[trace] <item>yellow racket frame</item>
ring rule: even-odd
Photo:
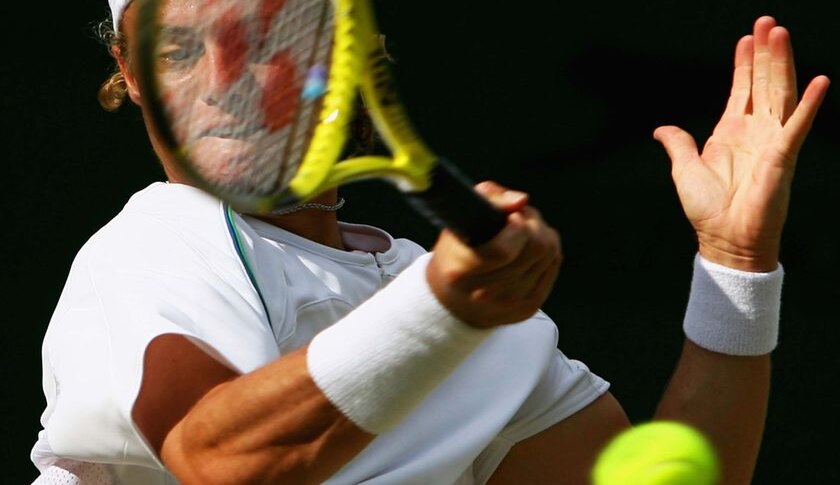
[[[319,119],[307,152],[286,193],[299,200],[307,200],[327,190],[349,182],[372,178],[387,178],[404,191],[415,192],[426,190],[431,183],[430,174],[438,159],[416,134],[397,96],[387,57],[382,46],[370,2],[366,0],[333,0],[335,8],[334,41],[327,93],[324,98]],[[354,99],[360,93],[376,128],[391,151],[391,156],[362,156],[339,161],[340,153],[347,140],[349,123],[352,119]]]
[[[155,102],[148,103],[152,123],[169,152],[194,184],[226,200],[238,211],[250,213],[267,213],[277,208],[305,201],[342,184],[363,179],[382,178],[389,179],[405,192],[422,192],[429,188],[438,158],[415,133],[398,99],[387,56],[381,43],[370,0],[331,0],[335,9],[333,47],[327,87],[308,148],[292,180],[274,194],[260,195],[226,190],[205,180],[197,170],[186,149],[180,145],[170,128],[155,70],[160,22],[158,15],[165,0],[137,0],[139,11],[137,16],[138,34],[138,75],[144,95]],[[364,156],[339,160],[349,134],[349,125],[353,118],[356,96],[362,96],[376,129],[391,152],[391,156]]]

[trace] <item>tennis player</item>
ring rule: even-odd
[[[309,203],[267,217],[241,214],[193,186],[176,170],[150,128],[148,132],[168,178],[133,194],[121,212],[89,239],[75,259],[43,342],[43,382],[47,405],[31,458],[40,472],[36,484],[383,484],[586,483],[595,455],[610,438],[631,425],[603,379],[559,350],[556,325],[540,308],[552,287],[562,259],[558,235],[528,203],[527,195],[486,181],[475,188],[509,216],[507,228],[488,244],[473,250],[444,230],[431,251],[370,226],[338,222],[336,212],[342,202],[333,189]],[[688,133],[670,125],[654,131],[673,161],[673,177],[684,211],[696,230],[699,244],[684,325],[687,338],[678,365],[656,412],[656,418],[684,420],[702,429],[719,449],[726,484],[749,484],[761,440],[768,397],[771,352],[776,347],[783,271],[777,257],[797,155],[829,84],[824,76],[813,79],[798,102],[789,34],[770,17],[761,17],[736,47],[734,85],[723,118],[700,154]],[[129,0],[110,0],[114,30],[109,42],[119,70],[103,87],[101,102],[115,109],[126,96],[143,110],[130,56],[135,10]],[[223,54],[226,46],[205,37],[203,55]],[[222,109],[208,89],[195,95],[209,110]]]

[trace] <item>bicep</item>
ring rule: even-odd
[[[590,483],[590,470],[594,463],[597,455],[610,439],[630,426],[630,422],[617,400],[608,391],[586,407],[564,420],[541,432],[514,445],[488,482],[489,485],[499,485],[521,483],[563,485],[584,485]]]
[[[212,356],[187,337],[169,334],[155,338],[146,350],[141,390],[131,413],[135,423],[169,471],[182,483],[257,483],[268,482],[299,483],[306,477],[323,481],[351,459],[373,439],[373,435],[361,430],[332,405],[312,380],[306,365],[306,348],[301,348],[249,373],[240,374]]]
[[[173,427],[184,418],[195,403],[211,390],[221,384],[237,377],[239,373],[208,354],[186,336],[174,334],[164,334],[153,339],[148,345],[144,354],[141,386],[132,410],[132,417],[137,427],[159,457],[164,440]]]

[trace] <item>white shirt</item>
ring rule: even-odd
[[[150,485],[175,483],[131,420],[131,410],[140,387],[144,350],[156,336],[173,333],[187,336],[209,353],[242,373],[250,372],[309,342],[315,334],[345,316],[395,277],[426,250],[409,240],[393,238],[379,228],[341,223],[342,236],[349,252],[326,247],[255,219],[235,214],[217,199],[186,185],[155,183],[131,197],[123,210],[86,243],[77,255],[45,337],[43,347],[43,382],[47,405],[31,459],[44,475],[35,483],[58,483]],[[609,385],[577,361],[568,359],[557,348],[557,326],[541,311],[529,321],[496,331],[396,429],[381,435],[329,480],[328,484],[484,483],[513,444],[573,414],[604,393]],[[77,482],[51,481],[50,476],[64,480],[69,473]]]

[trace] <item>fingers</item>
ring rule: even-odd
[[[751,104],[753,114],[769,114],[784,124],[795,109],[797,98],[796,75],[793,54],[789,32],[783,27],[777,25],[775,19],[769,16],[764,16],[755,21],[754,28],[754,43],[752,89]]]
[[[529,225],[533,225],[534,213],[526,211],[529,197],[527,193],[510,189],[491,181],[485,181],[475,185],[475,190],[490,202],[493,206],[502,211],[508,213],[507,223],[500,233],[486,243],[476,248],[460,247],[460,258],[464,261],[470,261],[471,266],[483,266],[486,273],[510,264],[519,257],[530,238]],[[448,236],[449,231],[443,231]],[[463,245],[454,245],[458,247]]]
[[[482,259],[489,270],[473,280],[476,290],[474,295],[478,300],[513,303],[538,298],[541,302],[548,293],[559,270],[561,254],[558,232],[547,225],[539,211],[533,207],[527,205],[528,195],[522,192],[511,190],[490,181],[486,181],[476,185],[476,190],[502,210],[509,211],[508,224],[502,232],[488,244],[476,249],[476,256]]]
[[[825,76],[818,76],[812,80],[806,88],[801,100],[784,126],[783,133],[788,150],[790,154],[796,154],[801,147],[812,125],[818,111],[824,99],[830,84],[829,78]]]
[[[475,190],[486,198],[497,208],[507,213],[511,213],[520,210],[527,205],[529,198],[528,194],[523,192],[509,189],[491,181],[483,181],[475,185]]]
[[[520,255],[528,243],[529,234],[526,221],[518,211],[508,215],[507,224],[501,231],[489,241],[477,247],[473,248],[462,244],[460,248],[462,261],[470,261],[469,266],[483,269],[476,271],[476,274],[492,275],[496,271],[513,263]]]
[[[790,35],[786,28],[777,25],[774,17],[764,16],[756,20],[753,34],[741,38],[736,47],[734,72],[732,88],[725,112],[725,116],[740,116],[746,114],[768,114],[784,124],[796,108],[797,92],[795,67]]]
[[[547,298],[551,291],[558,276],[562,261],[562,251],[560,248],[559,237],[555,231],[553,238],[545,243],[543,247],[552,249],[545,252],[543,257],[533,262],[531,266],[527,268],[519,279],[518,294],[533,301],[539,301],[538,306]]]
[[[770,101],[770,112],[772,116],[780,120],[783,125],[796,108],[797,96],[796,75],[792,49],[789,32],[783,27],[776,26],[769,32],[769,47],[771,58],[770,81],[769,89]]]
[[[736,46],[732,88],[725,112],[725,116],[740,116],[750,112],[752,108],[751,102],[754,48],[754,39],[752,35],[748,35],[741,38]]]
[[[673,172],[679,172],[684,164],[690,163],[699,159],[698,149],[694,138],[689,134],[683,130],[675,126],[664,126],[657,128],[654,132],[654,138],[662,144],[671,160]]]
[[[476,255],[489,260],[496,260],[501,264],[506,264],[513,260],[521,252],[523,247],[527,242],[528,235],[525,229],[527,223],[519,212],[526,207],[530,196],[524,192],[509,189],[492,181],[483,181],[475,185],[475,190],[490,202],[496,208],[509,214],[506,227],[492,240],[492,244],[485,244],[476,249]]]
[[[752,76],[752,95],[751,100],[753,113],[765,113],[770,111],[771,101],[770,90],[772,57],[771,55],[769,42],[770,32],[776,25],[775,19],[769,16],[763,16],[756,20],[753,33],[754,41],[754,48]]]
[[[536,297],[543,299],[540,295],[547,295],[559,270],[561,259],[560,239],[557,231],[547,225],[537,210],[532,207],[525,207],[517,216],[521,215],[522,229],[527,235],[527,241],[513,260],[508,264],[484,276],[479,280],[481,288],[481,297],[501,301],[514,301]]]
[[[559,270],[561,259],[559,234],[544,221],[538,210],[525,204],[528,194],[507,189],[491,182],[485,182],[476,190],[484,194],[498,207],[517,210],[508,214],[507,226],[489,242],[475,248],[466,245],[448,230],[443,230],[434,249],[434,255],[427,272],[429,283],[436,296],[454,315],[473,325],[485,327],[522,321],[538,310],[550,293]]]

